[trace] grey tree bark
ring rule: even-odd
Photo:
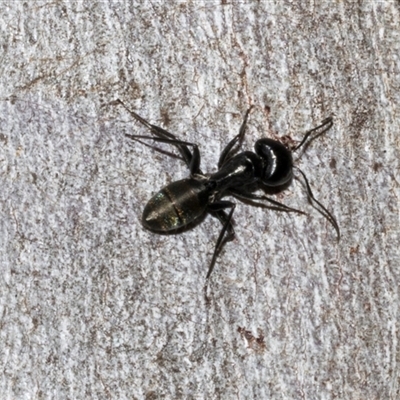
[[[107,399],[399,399],[399,312],[400,253],[399,249],[400,69],[400,2],[293,2],[289,1],[227,2],[132,2],[3,1],[0,5],[1,34],[0,135],[0,254],[1,266],[0,287],[0,391],[3,399]],[[239,129],[245,110],[254,104],[243,148],[251,150],[258,137],[301,139],[304,132],[332,114],[335,126],[300,154],[295,163],[307,174],[316,197],[336,216],[343,236],[338,244],[330,224],[309,205],[304,185],[298,180],[273,198],[307,212],[307,216],[279,213],[238,203],[234,216],[236,236],[221,252],[209,285],[210,303],[204,300],[205,275],[220,228],[219,222],[208,216],[194,228],[178,235],[156,235],[141,228],[141,211],[152,194],[168,183],[188,175],[184,163],[126,138],[123,133],[149,134],[122,108],[108,104],[118,98],[148,120],[201,147],[203,170],[215,171],[219,153]]]

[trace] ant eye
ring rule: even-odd
[[[265,138],[257,141],[255,145],[255,152],[262,158],[264,165],[263,177],[260,179],[266,186],[280,186],[289,182],[292,178],[293,161],[291,152],[281,143],[271,139]]]

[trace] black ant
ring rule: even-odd
[[[208,280],[213,270],[216,259],[225,242],[232,240],[235,234],[233,226],[231,221],[236,204],[230,201],[221,200],[222,196],[231,195],[240,200],[249,201],[259,206],[266,206],[252,201],[257,200],[266,200],[280,210],[285,211],[292,211],[304,214],[304,212],[294,209],[265,196],[253,194],[254,185],[273,187],[279,187],[287,185],[293,179],[293,164],[292,153],[305,144],[310,142],[330,129],[333,124],[331,117],[327,118],[317,127],[308,131],[299,145],[291,150],[278,141],[267,138],[257,140],[255,144],[255,152],[247,151],[237,153],[243,141],[248,117],[252,107],[247,110],[238,134],[229,142],[220,155],[218,165],[218,171],[209,175],[204,175],[200,169],[200,152],[196,144],[180,140],[175,136],[162,128],[151,124],[134,112],[128,109],[122,101],[118,99],[110,104],[120,104],[138,121],[149,129],[154,136],[147,136],[124,134],[129,138],[135,140],[148,139],[158,142],[166,143],[176,146],[190,171],[190,177],[171,183],[162,189],[149,200],[143,212],[142,223],[145,228],[156,232],[163,233],[183,228],[195,221],[208,212],[218,218],[223,226],[217,240],[206,278]],[[339,227],[334,217],[313,195],[306,176],[300,169],[296,167],[303,177],[305,182],[309,200],[319,206],[318,210],[333,226],[340,238]],[[315,136],[310,137],[313,132]],[[224,211],[230,209],[229,213]]]

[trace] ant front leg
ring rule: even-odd
[[[244,190],[236,189],[231,188],[229,191],[232,195],[242,201],[247,201],[256,206],[273,209],[278,211],[291,212],[295,212],[301,214],[306,215],[306,213],[302,211],[288,206],[282,203],[272,199],[267,196],[254,194],[250,192]],[[254,200],[263,200],[267,201],[274,206],[268,206],[264,203],[254,202]]]
[[[220,221],[223,225],[215,246],[213,255],[206,278],[208,280],[214,268],[215,263],[217,257],[223,246],[225,242],[233,240],[235,234],[233,226],[231,222],[233,214],[236,204],[229,201],[220,201],[209,204],[208,209],[211,213],[215,214]],[[231,208],[230,214],[226,214],[224,209]],[[225,232],[229,232],[228,233],[225,238]]]
[[[337,235],[337,241],[341,240],[340,239],[340,229],[338,224],[335,218],[314,196],[311,189],[310,185],[306,176],[300,169],[301,168],[296,167],[296,168],[300,173],[305,181],[307,192],[308,198],[312,205],[314,203],[313,202],[319,206],[319,208],[314,206],[315,209],[329,221],[336,231]]]
[[[244,118],[243,122],[239,131],[239,134],[234,137],[227,145],[221,153],[218,164],[218,168],[220,169],[226,161],[228,161],[233,155],[240,147],[243,141],[246,127],[249,114],[253,106],[251,106],[247,111]],[[231,149],[237,144],[237,148],[233,150]]]
[[[164,129],[155,125],[151,124],[146,120],[133,111],[128,108],[120,99],[118,99],[109,104],[116,105],[118,104],[123,106],[129,113],[134,118],[139,122],[150,130],[155,137],[162,139],[169,139],[169,142],[165,141],[176,146],[189,169],[192,162],[196,165],[197,161],[192,161],[193,156],[194,156],[187,146],[190,145],[195,146],[195,145],[178,140],[176,136]],[[133,135],[126,135],[133,139]],[[195,173],[202,173],[199,169]],[[200,162],[197,163],[200,164]]]

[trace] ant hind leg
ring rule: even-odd
[[[151,124],[146,120],[133,111],[128,108],[120,98],[110,103],[112,105],[122,105],[128,112],[131,116],[143,125],[148,128],[155,137],[161,139],[168,139],[171,141],[164,141],[168,143],[175,145],[189,169],[192,162],[195,164],[197,163],[192,161],[193,156],[194,156],[187,146],[192,144],[181,141],[174,135],[166,130],[158,126]],[[134,140],[134,135],[125,135]],[[202,173],[199,169],[196,173]]]

